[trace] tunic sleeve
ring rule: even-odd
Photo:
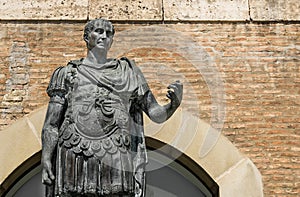
[[[145,94],[150,90],[147,82],[144,76],[139,67],[137,67],[133,61],[130,61],[131,66],[132,66],[137,78],[137,86],[136,93],[138,100],[142,99]]]
[[[66,84],[65,82],[66,74],[65,67],[58,67],[54,72],[50,80],[50,82],[47,89],[47,93],[50,98],[50,102],[54,102],[64,104],[65,100],[65,96],[67,92]]]
[[[136,66],[138,81],[138,85],[139,83],[137,91],[138,98],[142,98],[149,90],[149,87],[147,82],[143,74],[139,68],[137,67]]]
[[[136,86],[136,88],[134,94],[135,98],[138,98],[136,99],[141,100],[146,93],[150,90],[147,82],[144,76],[139,67],[136,66],[134,61],[127,59],[129,58],[123,57],[122,56],[121,60],[125,60],[128,64],[130,68],[134,71]]]

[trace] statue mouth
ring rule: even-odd
[[[97,42],[97,47],[101,48],[105,48],[105,46],[104,42]]]

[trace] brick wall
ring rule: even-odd
[[[214,22],[154,24],[140,23],[125,24],[120,22],[115,24],[117,32],[111,55],[116,56],[126,56],[132,58],[140,66],[158,99],[162,103],[166,102],[165,95],[166,85],[175,79],[179,79],[184,82],[185,87],[183,107],[207,122],[214,123],[219,116],[213,104],[218,84],[214,84],[215,75],[219,76],[224,87],[222,94],[226,99],[220,101],[226,112],[222,133],[230,139],[238,149],[251,158],[262,174],[263,178],[265,196],[297,196],[300,192],[299,132],[300,128],[300,48],[300,23],[222,23]],[[12,124],[15,120],[46,104],[48,100],[45,91],[52,72],[58,65],[64,65],[71,59],[78,59],[85,56],[85,44],[82,40],[82,29],[85,23],[51,22],[15,22],[0,22],[0,117],[0,129]],[[192,57],[174,49],[179,46],[186,47]],[[188,48],[192,44],[195,48]]]

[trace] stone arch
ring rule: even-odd
[[[171,119],[161,126],[150,124],[146,118],[145,123],[145,129],[146,135],[151,134],[151,138],[147,138],[147,142],[151,144],[154,149],[164,151],[175,159],[181,156],[167,147],[173,147],[186,155],[191,160],[181,159],[182,164],[195,168],[195,166],[191,165],[191,161],[201,167],[219,186],[221,196],[231,196],[234,194],[238,194],[242,196],[263,196],[263,187],[260,173],[250,159],[240,153],[228,139],[221,134],[217,142],[210,152],[204,157],[199,157],[199,148],[201,148],[201,144],[208,132],[215,132],[208,124],[180,109],[174,115]],[[40,158],[41,142],[40,137],[43,123],[46,112],[47,106],[45,106],[20,119],[9,127],[0,132],[0,185],[0,195],[4,194],[14,183],[24,173],[38,162]],[[189,126],[185,127],[185,135],[181,135],[180,139],[174,141],[174,134],[180,132],[181,128],[181,122],[183,117],[189,120]],[[192,139],[188,137],[191,132],[194,134]],[[150,130],[160,128],[156,133]],[[162,143],[160,144],[155,144],[155,140]],[[169,146],[162,146],[161,144],[167,144]],[[186,142],[187,138],[191,141]],[[197,169],[192,170],[197,171]]]

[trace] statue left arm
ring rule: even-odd
[[[145,95],[143,99],[142,107],[144,112],[146,113],[151,120],[157,123],[162,123],[167,120],[169,119],[179,106],[182,100],[183,90],[183,86],[181,82],[177,81],[168,86],[168,91],[166,96],[170,99],[170,103],[167,104],[162,106],[158,104],[154,96],[151,91],[148,91]]]

